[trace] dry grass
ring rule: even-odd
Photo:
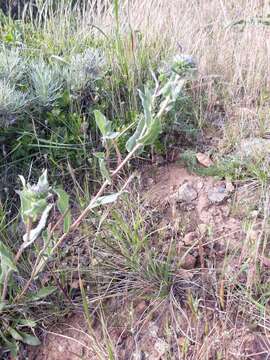
[[[142,32],[145,43],[137,43],[137,46],[145,46],[149,44],[156,44],[157,56],[162,48],[166,48],[166,52],[175,51],[182,51],[196,56],[199,66],[201,81],[209,81],[216,79],[223,83],[228,93],[228,99],[231,103],[246,106],[253,104],[261,93],[269,83],[270,27],[258,21],[259,17],[265,20],[270,12],[270,6],[267,1],[259,0],[197,0],[186,1],[182,0],[124,0],[119,2],[119,27],[122,32]],[[89,33],[98,34],[102,30],[105,34],[109,34],[115,30],[115,20],[114,1],[108,0],[87,1],[84,11],[78,11],[76,17],[77,37],[89,36]],[[45,20],[44,33],[47,28],[47,36],[51,36],[54,41],[60,40],[61,36],[67,39],[68,35],[71,12],[69,7],[59,7],[61,22],[54,16]],[[240,20],[246,21],[246,24],[233,25]],[[45,12],[41,8],[41,13],[45,16]],[[136,39],[134,39],[134,46],[136,46]]]
[[[224,133],[222,148],[225,152],[231,151],[242,137],[257,136],[265,136],[270,130],[268,115],[270,60],[270,23],[263,22],[270,13],[270,5],[265,1],[253,0],[119,0],[119,30],[123,35],[121,46],[122,56],[132,72],[134,68],[139,71],[143,54],[154,56],[148,62],[156,63],[163,53],[170,55],[177,52],[187,53],[195,56],[199,69],[198,79],[194,87],[195,96],[206,105],[202,116],[209,120],[216,111],[221,114]],[[186,359],[209,359],[215,358],[257,359],[248,355],[254,347],[250,346],[244,355],[240,354],[246,342],[253,341],[250,336],[258,337],[249,333],[248,326],[256,322],[256,330],[269,334],[269,316],[267,309],[269,287],[264,284],[264,279],[269,279],[268,272],[263,272],[261,263],[269,237],[268,220],[269,197],[267,189],[259,189],[261,196],[267,200],[261,201],[264,212],[261,216],[262,228],[253,243],[250,235],[253,224],[251,220],[241,255],[241,262],[237,252],[232,252],[231,258],[223,259],[232,263],[228,279],[219,268],[211,272],[212,278],[200,294],[202,298],[207,291],[207,285],[214,291],[216,308],[211,310],[214,315],[209,321],[205,316],[208,308],[205,299],[191,299],[191,311],[197,304],[198,308],[193,315],[195,319],[188,329],[192,337],[189,353],[183,349],[177,350]],[[40,28],[43,35],[43,44],[40,50],[54,43],[52,50],[66,46],[66,39],[81,39],[72,45],[71,52],[77,52],[84,39],[95,37],[102,39],[113,34],[117,28],[115,10],[112,0],[89,1],[82,12],[78,10],[75,26],[69,26],[74,20],[69,9],[65,7],[59,9],[59,16],[45,17],[45,22],[40,23]],[[115,247],[119,246],[118,252],[110,254],[111,246],[101,243],[102,247],[93,250],[110,260],[104,267],[104,278],[109,280],[108,290],[104,291],[108,297],[127,289],[141,294],[148,286],[155,295],[163,290],[160,285],[170,272],[170,262],[158,273],[157,282],[153,276],[154,270],[150,274],[150,279],[144,279],[145,269],[140,263],[134,271],[134,261],[146,253],[140,241],[145,232],[140,233],[136,245],[137,224],[133,224],[136,230],[126,236],[133,241],[124,249],[125,241],[121,237],[121,228],[116,220],[116,229],[106,229],[106,234],[116,234]],[[165,296],[171,307],[171,317],[176,325],[172,332],[181,331],[183,310],[174,298],[173,287],[169,282],[170,293]],[[234,260],[244,265],[238,272],[233,267]],[[243,272],[247,275],[242,284],[235,283]],[[131,254],[129,268],[126,263],[130,248],[135,252]],[[129,85],[136,91],[135,75]],[[249,205],[256,201],[244,193]],[[145,225],[147,220],[139,218],[138,223]],[[220,284],[224,275],[225,293]],[[110,54],[113,62],[115,47]],[[224,296],[227,300],[227,308],[224,308]],[[205,334],[204,342],[197,340]],[[121,63],[119,59],[115,62],[117,67]],[[220,239],[211,239],[212,244]],[[113,267],[116,275],[112,278]],[[200,301],[200,309],[195,300]],[[243,226],[249,222],[244,219]],[[163,264],[159,261],[158,266],[155,270]],[[115,287],[112,280],[117,280]],[[246,327],[247,317],[250,322]],[[253,185],[251,193],[255,193]],[[150,260],[146,256],[145,263]],[[96,276],[100,276],[100,268]],[[106,289],[106,281],[102,289]]]
[[[270,69],[270,27],[265,23],[261,23],[260,20],[267,20],[267,16],[270,12],[270,6],[267,1],[255,0],[193,0],[189,1],[179,0],[148,0],[142,1],[134,0],[120,3],[120,27],[123,32],[130,30],[139,31],[143,34],[145,43],[137,46],[155,45],[156,49],[155,55],[158,57],[161,50],[168,54],[181,51],[195,56],[199,66],[198,91],[205,97],[207,104],[207,110],[205,117],[217,107],[222,108],[223,118],[231,121],[226,129],[227,141],[226,145],[230,150],[240,136],[245,137],[255,133],[261,135],[269,131],[270,125],[266,118],[264,107],[270,95],[268,90]],[[105,31],[109,31],[114,20],[112,7],[94,21]],[[235,25],[240,21],[244,21],[246,23]]]
[[[267,85],[269,81],[270,29],[267,25],[254,22],[245,25],[232,25],[238,21],[243,20],[247,21],[260,17],[266,19],[270,11],[270,7],[266,1],[254,0],[235,1],[231,0],[194,0],[190,1],[178,0],[146,0],[142,1],[134,0],[120,5],[120,24],[123,31],[130,29],[141,31],[148,40],[157,42],[161,45],[165,45],[167,49],[179,50],[179,44],[184,52],[195,55],[198,60],[201,80],[217,77],[225,84],[228,91],[228,96],[232,103],[236,103],[241,99],[242,106],[250,105]],[[113,10],[111,7],[107,12],[94,20],[105,30],[109,29],[113,19]]]
[[[230,151],[241,134],[241,138],[255,133],[261,136],[270,130],[270,124],[267,119],[265,107],[270,95],[268,88],[270,80],[270,26],[267,22],[270,6],[267,1],[257,0],[190,0],[123,0],[118,2],[119,10],[119,31],[125,35],[119,54],[111,53],[111,62],[116,58],[116,67],[125,67],[130,88],[142,85],[136,82],[133,70],[138,74],[143,70],[142,60],[147,58],[147,63],[157,63],[161,57],[181,52],[194,55],[198,62],[199,74],[195,91],[206,105],[201,122],[207,119],[213,121],[213,112],[220,111],[223,121],[230,120],[226,127],[225,148]],[[57,16],[47,16],[50,12],[50,6],[40,7],[40,17],[31,23],[38,23],[43,33],[41,48],[46,52],[53,43],[52,49],[66,47],[68,38],[71,53],[80,50],[80,44],[95,38],[105,39],[116,32],[115,0],[85,0],[85,6],[71,10],[68,6],[59,6]]]

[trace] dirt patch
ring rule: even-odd
[[[210,177],[203,177],[189,173],[187,169],[177,165],[173,165],[159,168],[152,172],[147,172],[144,176],[145,191],[144,200],[147,205],[155,207],[164,215],[161,225],[169,224],[174,226],[181,236],[180,242],[189,242],[185,245],[191,245],[199,235],[207,232],[214,239],[220,238],[216,243],[232,247],[241,246],[241,219],[232,215],[233,202],[236,195],[236,190],[233,184],[227,181],[218,181]]]
[[[44,337],[42,346],[35,348],[31,348],[29,354],[29,360],[62,360],[92,359],[94,360],[99,359],[93,347],[93,343],[90,336],[88,334],[87,324],[83,315],[84,314],[75,313],[60,324],[60,323],[53,327],[48,332],[44,332]]]
[[[173,165],[149,168],[142,173],[143,205],[157,214],[158,220],[157,233],[161,234],[162,242],[157,244],[156,236],[149,238],[156,252],[161,254],[170,251],[171,238],[175,240],[175,250],[174,259],[176,266],[173,283],[168,295],[164,300],[154,301],[142,299],[122,301],[112,299],[107,305],[106,335],[99,320],[90,335],[83,315],[73,314],[64,324],[54,327],[45,337],[43,345],[35,351],[32,350],[29,359],[44,360],[108,359],[108,343],[112,346],[113,352],[119,360],[164,360],[168,358],[175,359],[240,359],[267,360],[270,353],[269,323],[259,315],[255,305],[246,302],[235,287],[235,278],[240,286],[252,286],[252,277],[255,273],[255,265],[252,260],[249,243],[260,231],[260,221],[256,218],[251,221],[250,234],[243,230],[243,211],[236,211],[237,198],[243,197],[243,188],[226,181],[218,181],[209,177],[202,177],[188,172],[184,167]],[[241,270],[245,261],[246,271]]]

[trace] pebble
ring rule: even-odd
[[[187,254],[185,257],[184,261],[181,266],[182,268],[186,270],[190,270],[195,268],[196,261],[196,257],[190,254]]]
[[[196,232],[192,232],[188,233],[184,236],[183,241],[184,245],[188,246],[193,245],[195,241],[197,236]]]
[[[189,203],[198,198],[198,194],[197,192],[190,183],[185,183],[179,188],[176,194],[176,200],[180,202],[185,202]]]
[[[216,186],[208,190],[208,199],[209,199],[211,203],[215,203],[217,204],[221,203],[228,198],[228,191],[227,191],[225,186],[221,185],[217,186]]]
[[[226,189],[228,192],[232,192],[236,189],[235,188],[231,181],[226,181]]]
[[[141,303],[140,301],[136,307],[136,311],[140,312],[138,313],[143,313],[146,309],[147,308],[147,304],[146,301],[141,301]]]
[[[209,167],[213,165],[214,164],[212,160],[211,160],[209,156],[203,153],[197,153],[196,156],[198,162],[205,167]]]
[[[207,234],[208,230],[208,225],[203,223],[202,223],[198,225],[198,229],[201,236],[205,236]]]

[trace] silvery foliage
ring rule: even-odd
[[[63,79],[61,73],[60,68],[54,64],[53,66],[45,62],[41,57],[40,59],[33,62],[30,66],[30,72],[29,72],[32,91],[32,98],[33,103],[38,107],[44,108],[48,108],[52,106],[55,101],[61,96],[61,92],[63,85]]]
[[[5,80],[0,80],[0,127],[6,126],[10,125],[15,122],[17,118],[23,111],[28,101],[25,94],[20,91],[16,90],[14,85],[12,85],[9,81]]]
[[[160,67],[159,72],[159,73],[165,75],[167,78],[172,72],[178,75],[183,79],[192,79],[196,73],[197,69],[197,64],[194,58],[190,55],[183,54],[178,54],[173,57],[173,58],[168,60]]]
[[[0,50],[0,127],[11,125],[23,111],[27,103],[26,95],[15,87],[23,78],[25,74],[26,70],[26,62],[21,56],[19,50],[15,49],[8,49],[3,46]]]
[[[22,80],[25,75],[26,71],[26,61],[21,55],[19,50],[17,49],[8,49],[3,46],[0,50],[0,80],[6,80],[12,84],[14,84],[14,85],[18,82]]]
[[[105,63],[105,59],[99,51],[95,49],[87,49],[81,54],[76,54],[72,56],[68,65],[65,70],[65,76],[68,88],[73,92],[78,92],[85,89],[92,83],[96,80],[101,77],[102,73]]]

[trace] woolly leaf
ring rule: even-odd
[[[111,180],[109,172],[106,166],[105,160],[105,156],[104,153],[100,152],[93,154],[98,158],[100,170],[102,177],[110,183],[108,184],[111,184]]]
[[[58,209],[60,212],[64,217],[64,221],[63,228],[64,232],[68,232],[71,224],[71,213],[69,207],[69,195],[61,188],[58,188],[54,189],[54,191],[57,195],[58,196],[57,205]]]
[[[52,286],[48,286],[41,289],[36,293],[30,296],[29,300],[34,301],[36,301],[45,298],[53,293],[57,290],[57,288]]]
[[[111,123],[99,110],[95,110],[94,112],[95,118],[96,123],[103,137],[106,137],[110,132],[111,134]]]

